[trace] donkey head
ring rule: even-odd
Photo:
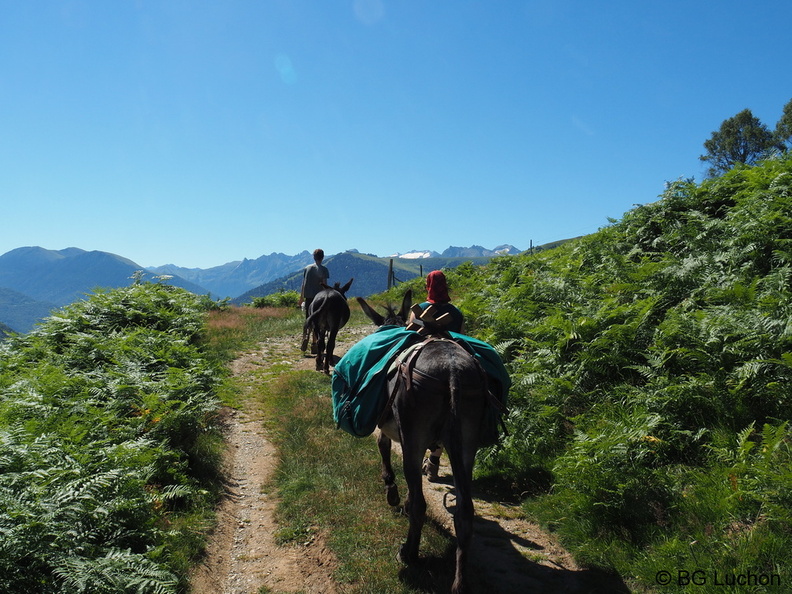
[[[361,297],[356,298],[363,311],[376,326],[390,325],[405,326],[410,312],[410,308],[412,301],[412,294],[410,289],[405,294],[402,301],[401,307],[398,311],[391,305],[385,305],[386,315],[384,316],[376,311]]]
[[[336,282],[332,287],[322,282],[321,285],[324,290],[328,290],[332,289],[344,295],[348,291],[352,284],[355,278],[351,278],[345,285],[341,286],[340,287],[340,283]]]

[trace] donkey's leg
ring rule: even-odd
[[[423,491],[421,464],[425,448],[419,449],[415,444],[415,440],[406,439],[402,432],[402,450],[405,480],[407,484],[407,495],[405,505],[409,518],[409,528],[407,538],[400,550],[399,557],[402,562],[410,563],[418,560],[421,534],[425,519],[427,506]]]
[[[391,460],[391,452],[392,440],[380,431],[377,439],[377,443],[381,458],[381,477],[385,485],[386,497],[389,505],[393,507],[397,506],[400,502],[400,498],[395,480],[395,474],[392,467]]]
[[[473,462],[472,458],[468,459],[468,452],[460,452],[460,447],[453,450],[449,448],[448,453],[452,469],[456,494],[456,509],[454,515],[454,524],[457,542],[456,555],[455,578],[451,590],[452,594],[461,594],[467,591],[465,575],[465,570],[467,563],[468,553],[473,534],[474,505],[472,499],[472,470]]]
[[[336,327],[330,330],[326,345],[325,352],[325,356],[323,370],[324,368],[325,373],[329,373],[329,367],[333,362],[333,353],[336,341],[336,337],[339,329]]]
[[[305,323],[303,329],[303,336],[301,346],[301,351],[306,352],[308,348],[309,339],[312,335],[313,331],[312,327]]]
[[[316,371],[322,371],[323,363],[323,359],[325,347],[325,333],[323,330],[316,333],[317,337],[317,344],[316,363],[315,367]]]

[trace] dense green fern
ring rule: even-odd
[[[214,392],[221,370],[203,355],[199,342],[207,303],[182,290],[162,285],[137,284],[97,295],[58,311],[27,336],[16,337],[3,344],[0,363],[0,592],[175,592],[184,579],[185,568],[179,559],[186,557],[169,526],[181,514],[196,510],[211,511],[211,482],[217,475],[219,434],[213,418],[218,404]]]
[[[709,568],[773,573],[783,566],[778,551],[792,547],[792,500],[792,460],[790,453],[792,403],[792,161],[788,158],[742,168],[698,185],[688,179],[670,183],[659,201],[637,207],[599,232],[539,254],[499,259],[481,270],[448,271],[449,285],[468,287],[459,300],[475,334],[495,344],[503,343],[514,380],[507,423],[510,432],[497,447],[481,453],[479,474],[509,474],[523,490],[537,471],[552,475],[552,492],[525,504],[566,537],[581,559],[616,567],[626,575],[640,575],[645,588],[653,585],[654,571],[695,564],[688,542],[706,542]]]

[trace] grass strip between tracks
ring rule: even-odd
[[[335,577],[345,592],[404,592],[440,588],[451,578],[453,538],[439,526],[429,520],[424,527],[421,550],[422,562],[412,568],[405,568],[395,559],[398,548],[406,536],[408,521],[406,517],[391,510],[386,502],[380,478],[379,456],[374,438],[355,438],[337,429],[332,418],[329,377],[310,371],[290,371],[274,376],[262,385],[261,395],[269,434],[279,450],[280,460],[274,486],[281,500],[278,519],[282,526],[279,536],[280,542],[302,547],[320,534],[339,560]],[[403,476],[398,478],[403,498],[405,494]]]

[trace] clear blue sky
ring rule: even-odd
[[[274,252],[294,253],[321,246],[329,255],[352,248],[382,256],[414,249],[442,250],[449,246],[513,244],[519,248],[593,232],[639,203],[654,202],[668,180],[703,176],[702,144],[723,121],[747,107],[772,129],[791,97],[792,3],[787,0],[669,0],[662,2],[567,0],[399,0],[173,0],[0,0],[0,254],[30,244],[52,249],[71,247],[114,252],[145,266],[169,263],[203,268]]]

